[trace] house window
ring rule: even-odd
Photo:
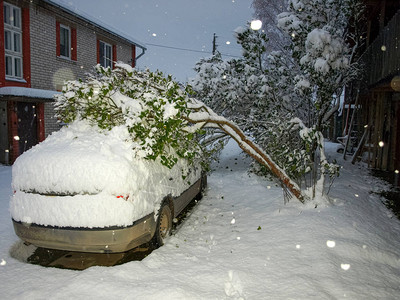
[[[99,44],[99,64],[105,68],[109,67],[112,68],[113,49],[112,45],[102,41],[100,41]]]
[[[71,58],[71,31],[69,27],[64,25],[60,24],[60,56],[67,58]]]
[[[21,10],[20,8],[4,2],[4,36],[5,58],[5,69],[6,77],[22,79],[22,37],[21,14]]]
[[[77,33],[76,28],[65,25],[60,23],[61,22],[56,21],[56,50],[57,56],[75,61],[77,60]]]

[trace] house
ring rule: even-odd
[[[122,61],[135,67],[137,59],[145,53],[146,47],[141,43],[91,18],[50,0],[0,0],[0,163],[11,164],[22,153],[44,139],[54,131],[58,130],[60,126],[54,116],[53,103],[53,95],[61,90],[64,81],[82,78],[97,64],[113,68],[115,61]]]
[[[361,49],[361,58],[365,65],[364,79],[359,92],[358,101],[359,110],[358,117],[360,123],[359,130],[359,138],[365,130],[365,140],[363,144],[364,156],[370,168],[375,170],[384,171],[395,185],[399,185],[400,157],[400,0],[365,0],[366,12],[365,10],[366,30],[365,44]],[[356,101],[354,96],[352,103]]]

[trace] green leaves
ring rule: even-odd
[[[159,158],[162,164],[170,168],[176,164],[179,158],[187,159],[192,162],[201,159],[202,148],[195,137],[199,134],[199,130],[195,132],[188,132],[184,129],[189,125],[182,117],[190,114],[187,105],[189,88],[183,89],[177,83],[173,81],[171,76],[166,77],[160,72],[155,73],[148,71],[140,72],[127,65],[117,64],[117,68],[113,70],[97,66],[94,72],[83,82],[71,81],[66,84],[61,95],[56,96],[56,109],[58,118],[63,122],[68,123],[78,120],[86,120],[104,130],[110,130],[116,126],[126,126],[135,145],[134,153],[139,156],[154,160]]]

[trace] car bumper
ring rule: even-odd
[[[132,226],[122,227],[96,228],[84,228],[62,227],[44,226],[19,222],[13,220],[14,229],[16,234],[24,241],[39,247],[64,250],[84,252],[107,253],[123,252],[131,249],[149,241],[150,241],[155,232],[156,224],[154,218],[154,214],[151,214],[137,221]]]

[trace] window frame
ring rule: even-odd
[[[4,16],[4,39],[5,71],[5,75],[6,79],[14,79],[23,80],[23,52],[22,29],[22,12],[21,8],[6,2],[3,2]],[[8,36],[10,38],[5,38]],[[17,22],[13,21],[17,20]]]
[[[59,24],[60,28],[59,35],[60,41],[59,39],[60,55],[58,55],[62,58],[63,58],[71,60],[72,50],[71,52],[72,42],[72,33],[71,35],[72,30],[70,26],[65,25],[61,23]],[[62,33],[63,30],[65,30],[68,32],[67,37],[68,45],[65,45],[67,51],[67,55],[63,55],[62,52],[63,52],[62,37],[64,37],[64,35]]]
[[[99,64],[105,68],[106,68],[110,67],[112,70],[113,66],[113,51],[114,53],[113,45],[104,41],[100,40],[99,41]],[[107,48],[109,48],[109,52],[110,56],[108,59],[107,54]],[[103,52],[103,57],[102,55]]]

